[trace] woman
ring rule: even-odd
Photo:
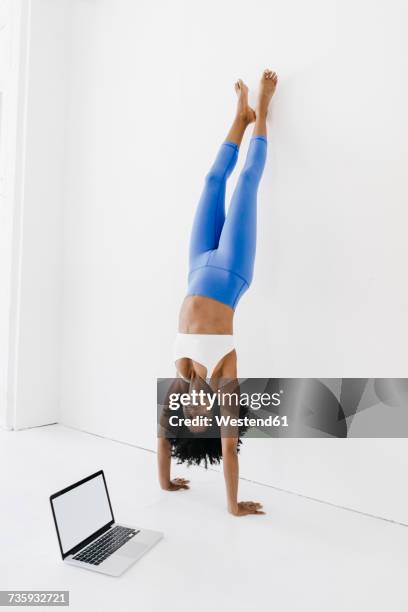
[[[251,283],[253,272],[256,244],[256,205],[257,191],[265,163],[267,146],[267,129],[266,120],[269,104],[277,85],[277,74],[270,70],[265,70],[261,79],[256,112],[248,105],[248,89],[241,79],[234,85],[238,98],[237,112],[233,123],[210,171],[206,177],[205,184],[194,220],[190,245],[190,266],[187,295],[180,310],[179,327],[175,345],[175,362],[178,374],[188,384],[209,380],[213,390],[221,379],[233,380],[237,378],[237,359],[233,337],[233,316],[238,302]],[[217,462],[222,454],[226,487],[228,511],[234,515],[263,514],[261,504],[253,501],[238,502],[238,449],[240,441],[237,436],[215,439],[202,437],[202,431],[192,431],[189,441],[158,437],[158,461],[160,486],[164,489],[173,491],[189,488],[189,481],[182,478],[170,479],[171,456],[190,463],[199,463],[202,459]],[[254,126],[245,164],[232,197],[228,213],[225,218],[225,196],[226,182],[237,161],[239,147],[246,129],[253,122]]]

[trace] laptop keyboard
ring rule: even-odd
[[[99,565],[101,563],[138,533],[141,531],[121,526],[115,526],[96,541],[84,549],[72,558],[83,562],[95,565]]]

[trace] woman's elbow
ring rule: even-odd
[[[238,440],[235,438],[223,438],[222,441],[222,452],[224,457],[229,456],[227,457],[236,456],[238,453]]]

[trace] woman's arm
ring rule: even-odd
[[[166,438],[162,437],[158,437],[157,455],[158,463],[158,472],[159,482],[162,489],[168,489],[170,484],[171,462],[171,449],[170,442]]]
[[[257,502],[249,501],[238,502],[238,490],[239,468],[237,446],[238,438],[222,438],[223,466],[227,497],[227,507],[229,512],[236,516],[243,516],[251,514],[265,514],[262,510],[262,504]]]
[[[236,515],[238,511],[238,503],[237,499],[238,493],[239,466],[238,459],[237,446],[238,440],[235,438],[222,438],[223,467],[226,490],[228,511],[232,514]]]
[[[182,478],[176,478],[171,481],[171,449],[170,442],[164,437],[158,437],[158,466],[159,482],[162,490],[175,491],[182,489],[188,489],[189,480]]]
[[[182,489],[188,489],[189,480],[182,478],[171,479],[171,445],[166,435],[168,431],[168,420],[169,416],[168,399],[170,394],[176,392],[184,392],[185,382],[180,378],[175,378],[167,391],[167,396],[164,401],[165,405],[161,413],[159,425],[157,450],[158,470],[159,483],[163,490],[174,491]]]
[[[228,511],[235,516],[242,516],[250,514],[264,514],[261,504],[253,501],[238,502],[239,463],[238,456],[238,428],[230,426],[221,426],[221,439],[223,459],[223,466],[226,489]],[[227,358],[223,365],[222,376],[227,383],[221,388],[225,392],[239,395],[239,384],[237,378],[236,364],[237,360],[235,350]],[[223,404],[221,411],[223,415],[233,418],[239,418],[239,404],[229,401],[228,404]]]

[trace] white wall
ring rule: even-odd
[[[15,146],[17,126],[16,97],[19,59],[19,45],[14,43],[20,29],[21,17],[18,3],[13,3],[9,0],[0,0],[0,427],[9,427],[7,403],[7,384],[9,368],[9,356],[8,352],[11,292],[12,243],[14,182],[15,174]]]
[[[20,129],[17,136],[18,158],[18,191],[15,202],[13,236],[13,280],[11,309],[13,342],[10,348],[11,363],[8,399],[12,415],[11,425],[17,429],[56,421],[60,394],[61,296],[62,283],[61,264],[63,165],[65,122],[66,48],[67,0],[23,0],[22,4],[27,21],[22,42],[25,56],[20,69],[20,80],[18,96]]]
[[[71,0],[65,199],[64,214],[62,391],[61,422],[152,449],[155,444],[155,376],[172,376],[171,349],[179,307],[185,291],[189,229],[205,175],[234,113],[233,81],[242,76],[253,90],[264,67],[276,68],[281,78],[271,114],[269,157],[259,196],[259,234],[255,281],[237,310],[236,323],[240,376],[407,377],[408,349],[407,286],[404,280],[408,249],[406,234],[408,185],[405,176],[408,143],[406,66],[408,59],[404,26],[408,8],[403,1],[298,1],[216,2],[105,0]],[[293,440],[264,443],[252,439],[243,452],[242,475],[383,516],[408,521],[408,508],[397,489],[408,464],[406,445],[388,441]]]

